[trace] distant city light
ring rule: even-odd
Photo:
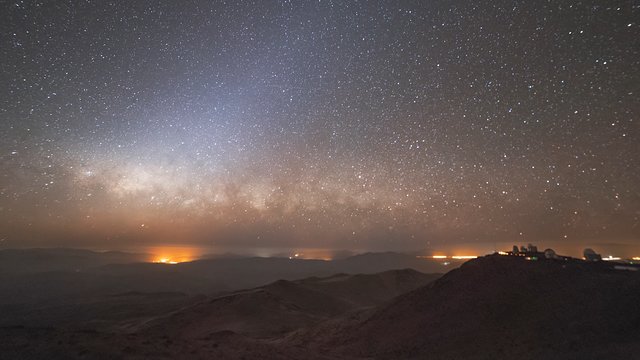
[[[417,258],[436,259],[440,260],[443,259],[452,259],[459,260],[474,259],[479,257],[475,255],[455,255],[451,256],[443,255],[433,255],[431,256],[417,256]]]
[[[602,260],[607,261],[614,261],[621,260],[621,258],[619,257],[614,257],[611,255],[607,256],[609,257],[603,257]]]
[[[178,262],[177,261],[173,261],[169,258],[161,258],[156,261],[154,261],[154,263],[167,264],[172,264],[170,265],[178,264]]]

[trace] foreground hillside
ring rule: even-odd
[[[280,280],[262,287],[238,292],[214,298],[144,322],[135,330],[140,333],[163,336],[169,335],[173,338],[198,338],[222,331],[231,331],[251,338],[271,338],[313,325],[348,312],[380,304],[397,296],[422,286],[436,279],[440,276],[423,274],[413,270],[405,269],[369,275],[353,275],[341,274],[325,278],[311,278],[295,281]]]
[[[317,352],[329,352],[338,356],[389,358],[470,359],[560,359],[611,358],[636,355],[640,352],[640,276],[639,272],[614,270],[611,265],[578,261],[546,260],[528,261],[523,258],[493,255],[468,262],[429,285],[403,295],[374,311],[346,320],[328,322],[319,327],[290,338],[290,344],[310,348]]]
[[[315,277],[294,281],[280,280],[264,286],[213,297],[190,297],[177,293],[159,293],[153,294],[131,293],[105,298],[100,297],[90,303],[86,301],[56,307],[56,312],[63,308],[65,317],[60,323],[54,323],[44,310],[37,313],[46,326],[38,326],[34,315],[26,325],[0,327],[0,358],[60,359],[81,358],[214,358],[236,359],[247,358],[275,359],[300,358],[305,350],[287,346],[281,337],[293,331],[310,327],[331,319],[340,318],[355,311],[379,305],[403,293],[423,286],[441,276],[424,274],[410,269],[388,271],[376,274],[340,274],[327,277]],[[103,321],[89,321],[88,309],[92,309],[94,317]],[[21,320],[21,316],[4,315],[5,319]]]

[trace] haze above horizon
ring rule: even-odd
[[[59,2],[11,2],[1,12],[0,85],[0,248],[45,246],[117,249],[175,246],[222,249],[339,249],[365,251],[433,249],[452,255],[478,255],[497,244],[536,244],[574,255],[591,246],[606,255],[637,256],[640,252],[640,101],[640,45],[638,7],[624,1],[566,4],[501,1],[472,3],[449,0],[438,2],[262,2],[258,3],[156,2],[79,3],[69,6]]]

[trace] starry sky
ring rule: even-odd
[[[41,246],[80,246],[116,249],[134,244],[192,244],[217,247],[299,247],[376,250],[400,250],[502,241],[512,242],[640,244],[640,3],[636,1],[236,1],[8,1],[0,7],[0,247]]]

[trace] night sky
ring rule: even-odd
[[[133,245],[176,244],[245,248],[292,247],[375,250],[400,250],[498,242],[640,244],[640,3],[636,1],[309,1],[165,1],[3,1],[0,16],[0,248],[32,246],[78,246],[117,249]]]

